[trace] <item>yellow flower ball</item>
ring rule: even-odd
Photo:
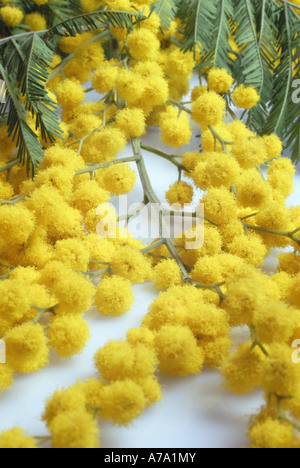
[[[5,6],[0,9],[0,16],[3,21],[8,27],[13,28],[19,25],[23,19],[24,15],[23,11],[17,7],[11,6],[7,5],[9,6]]]
[[[54,319],[51,323],[48,332],[49,346],[54,349],[59,357],[65,358],[69,358],[82,352],[90,336],[88,323],[79,316],[62,316]]]
[[[213,187],[219,188],[225,186],[228,190],[233,185],[235,185],[240,175],[241,170],[238,163],[230,155],[223,153],[206,153],[207,161],[199,162],[195,168],[191,175],[196,185],[204,191]]]
[[[11,245],[21,244],[25,244],[25,243],[33,232],[35,227],[35,219],[34,214],[25,207],[18,204],[14,206],[8,205],[0,205],[0,217],[1,221],[0,228],[0,239],[4,242]]]
[[[166,193],[166,198],[170,206],[177,204],[178,204],[182,207],[186,204],[191,204],[193,199],[194,193],[193,187],[189,184],[185,182],[181,181],[179,181],[169,187],[169,189]]]
[[[131,166],[127,164],[121,164],[119,165],[112,165],[104,170],[101,182],[101,184],[105,189],[108,192],[115,196],[124,195],[129,193],[132,191],[136,184],[137,175],[135,170],[131,168]]]
[[[145,115],[142,109],[134,108],[125,108],[118,113],[116,117],[116,124],[119,129],[124,133],[127,139],[128,138],[140,137],[145,133],[146,129]]]
[[[97,422],[87,411],[83,410],[73,409],[72,411],[59,414],[52,420],[49,427],[51,434],[51,439],[52,447],[58,449],[64,448],[65,449],[89,449],[100,448],[100,433]]]
[[[178,109],[169,105],[165,113],[161,114],[160,123],[159,123],[161,131],[161,140],[166,144],[177,148],[184,145],[188,144],[192,136],[192,132],[189,119],[186,113],[182,113],[179,115]]]
[[[250,109],[256,106],[260,100],[260,97],[257,91],[254,87],[250,86],[246,86],[242,84],[238,87],[235,90],[232,94],[232,97],[235,105],[240,108],[246,109]]]
[[[72,195],[72,202],[75,208],[79,210],[84,213],[94,208],[97,208],[100,204],[108,202],[109,198],[109,192],[99,186],[99,184],[94,180],[87,180],[79,183],[74,191]]]
[[[183,283],[181,272],[179,267],[175,260],[171,259],[167,259],[169,260],[164,260],[157,265],[154,269],[154,282],[156,289],[161,290],[165,290],[170,288],[170,287],[182,285]]]
[[[113,62],[105,61],[101,65],[94,73],[92,77],[92,84],[94,89],[99,93],[106,93],[112,90],[116,83],[117,78],[118,74],[118,67],[114,66]]]
[[[0,448],[3,449],[34,449],[38,448],[37,444],[34,438],[30,436],[28,436],[24,430],[18,427],[16,427],[10,430],[1,432],[0,435]]]
[[[263,137],[267,152],[268,155],[268,159],[276,158],[280,156],[282,152],[283,148],[283,143],[279,138],[277,135],[273,134],[269,135],[266,135]]]
[[[144,29],[137,29],[130,33],[128,37],[127,42],[129,50],[131,56],[140,61],[155,60],[158,56],[160,45],[159,41],[156,36],[150,30]]]
[[[54,418],[58,416],[59,414],[68,413],[74,410],[84,410],[86,402],[85,395],[81,388],[77,386],[73,386],[66,389],[59,390],[55,391],[51,397],[46,400],[46,404],[44,412],[42,416],[43,421],[45,421],[48,427],[49,427]]]
[[[263,369],[263,364],[266,358],[260,349],[256,348],[251,350],[251,342],[246,342],[237,346],[236,352],[230,354],[226,357],[224,357],[222,364],[221,372],[225,380],[227,389],[237,394],[244,394],[249,392],[253,392],[255,388],[259,386],[261,382]]]
[[[7,360],[8,364],[15,370],[22,373],[32,373],[38,371],[47,365],[48,361],[49,352],[47,344],[47,339],[44,333],[43,327],[38,324],[29,323],[18,326],[10,331],[5,339]]]
[[[237,210],[237,206],[234,194],[229,192],[226,188],[222,187],[220,188],[211,188],[207,194],[203,196],[202,201],[204,205],[205,213],[206,218],[212,222],[216,224],[225,224],[236,218]]]
[[[85,93],[79,81],[77,80],[66,79],[59,84],[56,89],[57,101],[63,108],[68,110],[73,109],[77,107],[84,101],[85,97]]]
[[[135,250],[128,246],[120,248],[111,262],[111,267],[114,274],[122,277],[129,280],[133,284],[142,283],[148,279],[152,276],[151,265],[148,259],[139,252]]]
[[[223,94],[228,93],[233,85],[234,81],[234,80],[230,74],[225,70],[227,69],[216,69],[214,68],[209,71],[208,76],[208,87],[210,91],[213,91],[219,94]]]
[[[119,316],[129,312],[133,305],[134,301],[134,295],[131,286],[130,281],[126,279],[116,276],[102,279],[97,288],[95,298],[95,306],[100,313],[107,316]]]
[[[263,376],[261,385],[266,394],[275,393],[283,397],[292,396],[296,394],[299,387],[300,370],[299,365],[293,362],[292,357],[294,349],[290,347],[290,344],[276,343],[272,343],[268,349],[269,356],[266,360],[263,367]]]
[[[112,420],[113,423],[117,425],[126,426],[133,420],[140,416],[146,407],[148,402],[140,385],[128,379],[114,382],[111,384],[103,387],[100,400],[101,413],[100,414],[101,418]]]
[[[197,345],[197,341],[189,328],[180,326],[164,325],[155,336],[155,346],[160,364],[160,368],[162,372],[173,376],[186,376],[192,374],[198,374],[201,372],[203,365],[203,352]]]
[[[13,376],[14,372],[12,368],[7,364],[0,363],[0,392],[2,392],[12,387],[13,383]]]
[[[98,350],[94,358],[96,367],[103,378],[108,381],[114,381],[123,380],[128,378],[133,380],[146,378],[147,377],[155,372],[157,365],[157,359],[154,350],[149,347],[142,344],[138,344],[134,346],[123,340],[109,342],[103,347]]]
[[[127,336],[127,340],[130,344],[134,346],[138,344],[144,344],[142,345],[153,347],[154,343],[154,335],[152,331],[145,327],[142,327],[138,328],[134,328],[129,330],[126,335]]]
[[[273,419],[269,417],[264,422],[258,422],[251,427],[248,432],[251,443],[251,448],[258,449],[276,449],[293,448],[296,441],[294,433],[293,427],[281,421]]]
[[[220,123],[223,119],[225,114],[225,110],[226,104],[223,98],[217,94],[212,92],[207,92],[199,97],[192,105],[192,117],[195,122],[202,126],[214,126]]]
[[[240,165],[244,169],[248,169],[252,168],[256,166],[260,166],[267,161],[268,157],[265,146],[261,138],[255,138],[241,137],[237,143],[232,146],[232,153]]]
[[[29,27],[32,31],[41,31],[47,29],[47,24],[46,19],[44,16],[37,12],[33,13],[30,13],[25,16],[25,25]]]

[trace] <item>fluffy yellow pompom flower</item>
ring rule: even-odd
[[[291,279],[289,290],[289,297],[291,301],[296,307],[300,308],[300,273],[295,276],[295,277]]]
[[[293,224],[291,223],[288,210],[285,207],[285,203],[274,200],[263,206],[259,212],[255,219],[257,225],[264,228],[282,231],[289,231],[293,230]],[[285,247],[289,243],[287,238],[262,232],[260,234],[267,245],[271,247]]]
[[[145,115],[142,109],[134,108],[125,108],[120,111],[117,115],[116,120],[116,124],[119,129],[125,134],[126,138],[130,138],[139,137],[143,135],[146,130]]]
[[[183,157],[182,163],[185,168],[192,172],[195,168],[197,164],[200,160],[202,155],[197,151],[193,151],[195,152],[190,152],[185,154]]]
[[[15,328],[10,331],[5,339],[7,359],[8,364],[12,366],[17,371],[23,373],[32,373],[37,371],[44,367],[48,364],[48,358],[49,352],[47,344],[47,339],[44,333],[43,327],[39,324],[27,323]]]
[[[131,310],[134,301],[134,295],[131,286],[130,281],[126,279],[115,276],[102,279],[97,288],[95,298],[95,304],[98,311],[104,315],[109,316],[120,316]]]
[[[145,327],[139,327],[141,328],[136,328],[130,329],[127,333],[127,340],[130,344],[134,346],[138,344],[142,344],[148,346],[153,347],[154,343],[154,335],[152,331]]]
[[[266,394],[275,393],[283,397],[291,396],[296,394],[299,387],[300,370],[299,365],[293,362],[292,358],[293,350],[290,345],[279,343],[274,343],[269,346],[268,351],[269,356],[266,360],[263,367],[263,372],[262,387]]]
[[[0,206],[0,217],[1,221],[0,226],[0,238],[3,242],[11,244],[23,244],[27,241],[29,237],[33,232],[35,225],[35,219],[34,214],[23,206],[18,204],[14,206],[6,205]]]
[[[13,197],[14,191],[12,185],[5,181],[1,180],[0,181],[0,199],[3,200],[8,200]]]
[[[53,256],[53,260],[61,261],[66,264],[70,267],[75,270],[81,271],[85,271],[88,269],[89,257],[89,252],[85,248],[83,242],[77,239],[70,238],[57,241],[55,247],[55,251]]]
[[[141,415],[147,405],[147,401],[141,386],[131,380],[125,379],[127,380],[117,381],[102,388],[100,402],[101,411],[100,416],[104,419],[111,419],[114,424],[127,426],[133,419],[135,419]]]
[[[236,184],[237,192],[237,199],[240,204],[246,207],[259,208],[270,200],[272,196],[272,191],[270,186],[265,181],[261,174],[260,175],[256,169],[252,169],[246,171],[242,173],[239,179]]]
[[[152,274],[150,262],[140,252],[136,251],[130,247],[126,246],[119,249],[111,262],[111,266],[113,273],[129,280],[133,284],[143,283],[146,280],[150,278]]]
[[[237,182],[241,170],[234,158],[224,153],[206,153],[205,156],[208,161],[199,162],[195,168],[191,175],[196,185],[203,190],[206,190],[214,187],[218,188],[223,186],[228,189]]]
[[[230,74],[224,69],[211,69],[208,75],[208,87],[210,91],[213,91],[219,94],[223,94],[229,92],[229,91],[233,85],[234,81],[234,80]]]
[[[96,367],[103,378],[108,381],[112,381],[123,380],[129,378],[135,380],[145,378],[154,373],[157,366],[157,359],[154,350],[149,347],[142,344],[138,344],[134,346],[123,340],[109,342],[103,347],[98,350],[94,358]]]
[[[268,181],[272,188],[277,191],[285,198],[291,195],[294,185],[293,179],[295,174],[296,169],[292,161],[286,158],[280,158],[273,161],[270,165],[268,169]]]
[[[69,358],[77,354],[81,353],[86,345],[87,341],[90,336],[88,323],[79,316],[64,316],[56,318],[51,322],[48,333],[49,343],[50,347],[54,349],[59,357]]]
[[[253,321],[253,314],[256,309],[261,306],[261,303],[265,297],[265,290],[261,282],[252,278],[245,277],[239,280],[230,282],[228,285],[228,300],[226,301],[225,310],[229,313],[231,325],[235,327],[245,324],[251,325]]]
[[[161,140],[168,145],[172,146],[176,148],[188,144],[192,136],[192,132],[189,119],[186,113],[183,112],[179,115],[178,109],[169,105],[165,113],[161,114],[160,122],[161,136]]]
[[[245,109],[250,109],[256,106],[258,103],[260,99],[259,95],[257,91],[254,87],[250,86],[244,87],[246,86],[242,84],[237,88],[235,90],[232,94],[233,101],[236,106]]]
[[[100,187],[98,183],[94,180],[81,181],[83,182],[78,184],[72,196],[72,200],[74,207],[78,209],[84,213],[90,210],[90,209],[97,208],[100,204],[105,203],[110,199],[109,192]]]
[[[237,394],[243,394],[254,391],[255,387],[259,386],[262,378],[263,364],[266,358],[260,349],[257,347],[251,351],[251,343],[249,342],[238,345],[237,350],[223,359],[221,371],[222,374],[225,379],[227,389],[232,391]]]
[[[191,185],[185,182],[181,181],[179,181],[169,187],[169,189],[166,193],[166,198],[169,204],[171,205],[178,204],[182,207],[186,204],[188,204],[192,203],[194,193],[193,188]]]
[[[91,132],[96,129],[100,129],[101,127],[102,122],[100,118],[94,115],[88,115],[83,113],[83,114],[78,115],[74,120],[73,119],[69,126],[70,130],[76,135],[77,139],[85,136]]]
[[[100,432],[96,420],[87,411],[74,409],[73,411],[58,414],[52,421],[49,427],[51,434],[52,447],[58,449],[64,448],[73,449],[92,449],[100,447]]]
[[[64,314],[81,314],[89,309],[92,304],[94,292],[94,287],[92,283],[81,274],[73,271],[67,266],[60,262],[52,261],[45,266],[42,272],[42,282],[54,293],[58,300],[60,305],[59,311]]]
[[[159,290],[165,290],[171,287],[176,286],[183,284],[183,282],[181,274],[180,269],[175,260],[171,259],[167,259],[169,260],[164,260],[157,265],[154,269],[154,281],[155,287]]]
[[[89,163],[95,163],[95,164],[112,160],[116,157],[121,150],[123,150],[126,144],[126,139],[124,133],[119,130],[119,129],[109,126],[94,134],[88,138],[83,146],[82,151],[82,155],[85,161]]]
[[[45,150],[43,160],[41,165],[42,169],[46,169],[53,166],[60,167],[64,167],[75,173],[77,171],[84,168],[85,166],[84,160],[77,154],[77,152],[69,148],[65,148],[58,145],[55,145]]]
[[[16,427],[12,429],[1,433],[0,434],[0,448],[3,449],[34,449],[38,448],[37,444],[34,438],[27,435],[23,429]]]
[[[131,105],[141,97],[145,90],[145,85],[143,77],[139,74],[132,70],[123,70],[119,70],[116,84],[116,88],[118,95],[126,101],[128,105]]]
[[[273,134],[269,135],[266,135],[263,137],[268,156],[268,159],[276,158],[280,156],[282,152],[283,147],[283,143],[282,142],[277,135]]]
[[[4,281],[0,281],[0,295],[1,299],[0,304],[0,317],[8,321],[9,322],[13,322],[19,320],[29,311],[31,302],[31,298],[29,294],[27,286],[25,282],[17,279],[8,279]]]
[[[213,92],[207,92],[199,97],[192,105],[192,117],[194,121],[202,126],[214,126],[220,123],[223,119],[225,114],[225,110],[226,104],[223,98],[217,94]]]
[[[248,235],[236,236],[233,240],[227,247],[227,251],[233,255],[235,255],[247,261],[247,263],[253,265],[257,267],[263,265],[264,259],[268,252],[268,250],[266,246],[263,242],[260,236],[255,233],[251,233]]]
[[[160,45],[159,41],[155,35],[150,30],[144,29],[137,29],[129,34],[127,42],[129,50],[131,56],[140,61],[155,60],[158,56]]]
[[[65,109],[69,110],[73,109],[77,107],[84,101],[85,97],[85,93],[79,81],[76,80],[66,79],[59,84],[56,89],[57,100],[60,105]]]
[[[197,86],[192,90],[191,97],[192,101],[194,101],[200,97],[203,94],[207,93],[208,89],[207,86]]]
[[[155,377],[149,377],[138,382],[143,391],[146,401],[146,406],[148,407],[162,399],[162,393],[161,388],[158,381]]]
[[[97,234],[89,234],[84,241],[86,247],[89,253],[89,258],[93,260],[104,262],[110,262],[114,256],[116,252],[116,248],[114,244],[108,239],[100,239]],[[95,263],[91,262],[90,269],[95,268]]]
[[[261,304],[261,307],[255,310],[253,323],[256,326],[258,338],[262,343],[269,344],[276,342],[284,342],[288,343],[293,333],[295,318],[296,318],[292,313],[291,309],[285,304],[272,298],[269,298]]]
[[[135,186],[136,182],[137,175],[134,169],[132,169],[130,165],[126,164],[122,164],[120,165],[112,165],[108,168],[104,170],[102,179],[101,184],[105,189],[113,195],[124,195],[131,192]]]
[[[201,372],[203,364],[203,354],[201,349],[197,346],[197,342],[189,328],[180,326],[164,325],[155,336],[155,348],[157,352],[160,364],[161,371],[170,375],[186,376],[190,374],[197,374]]]
[[[202,203],[204,204],[206,217],[211,221],[216,224],[224,224],[229,222],[236,217],[237,212],[237,208],[236,201],[234,195],[225,188],[221,187],[222,188],[213,188],[209,190],[208,194],[204,195],[202,199]]]
[[[264,421],[255,423],[250,429],[248,433],[251,443],[251,448],[258,449],[284,449],[293,448],[296,441],[294,433],[293,427],[281,421],[272,419],[271,416]]]
[[[13,383],[13,374],[14,372],[12,368],[7,364],[0,363],[0,392],[1,392],[12,387]]]
[[[81,388],[77,386],[73,386],[66,389],[59,390],[55,391],[51,397],[46,400],[45,410],[42,416],[43,421],[45,421],[48,427],[54,418],[58,415],[66,412],[70,412],[75,409],[80,410],[85,409],[86,402],[84,393]]]
[[[261,138],[250,139],[246,137],[242,137],[232,148],[232,153],[239,163],[243,169],[249,169],[253,167],[262,165],[266,162],[268,158],[265,146]]]
[[[99,68],[95,71],[92,77],[92,84],[94,88],[97,92],[102,93],[109,92],[115,86],[118,74],[118,67],[113,64],[114,63],[108,62],[103,62]]]
[[[83,70],[91,72],[93,70],[97,69],[104,60],[104,52],[100,42],[93,42],[95,43],[84,44],[75,52],[76,56],[75,61],[81,66]]]
[[[46,29],[47,28],[47,24],[46,19],[44,16],[37,12],[25,15],[25,25],[29,27],[32,31],[41,31]]]
[[[21,22],[24,16],[24,14],[22,10],[16,7],[10,6],[5,6],[0,9],[0,16],[3,21],[8,27],[12,28],[18,26]]]

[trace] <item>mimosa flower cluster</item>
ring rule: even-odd
[[[293,191],[294,165],[282,156],[283,144],[276,135],[257,136],[228,108],[228,96],[241,109],[250,110],[260,101],[256,88],[237,84],[224,68],[207,70],[206,83],[191,90],[191,102],[183,102],[195,64],[193,54],[180,49],[180,24],[173,20],[168,31],[161,26],[159,15],[153,14],[132,31],[115,28],[105,32],[85,32],[74,37],[64,37],[60,42],[47,87],[51,96],[61,108],[63,138],[50,146],[36,130],[36,136],[45,148],[43,163],[33,179],[28,179],[25,168],[8,164],[15,160],[15,143],[9,138],[5,125],[0,128],[0,187],[0,336],[6,344],[7,364],[0,364],[0,391],[8,391],[18,373],[35,373],[49,364],[50,349],[64,360],[83,351],[91,332],[84,315],[93,305],[102,315],[116,317],[130,312],[134,302],[133,285],[152,280],[159,292],[138,328],[130,329],[125,340],[109,341],[94,356],[95,376],[70,387],[57,390],[47,401],[43,416],[53,448],[96,448],[100,446],[99,418],[125,427],[162,397],[157,371],[180,377],[201,373],[204,368],[219,369],[228,390],[240,395],[261,388],[265,395],[265,406],[249,422],[249,444],[256,448],[275,448],[300,447],[300,367],[292,361],[293,341],[300,338],[300,206],[287,207],[287,199]],[[147,203],[157,203],[143,160],[143,150],[152,152],[154,157],[163,157],[178,168],[179,178],[165,191],[168,204],[204,203],[205,209],[205,238],[203,248],[189,250],[186,245],[201,227],[196,217],[193,229],[174,240],[161,238],[146,246],[119,226],[116,238],[100,238],[95,231],[103,216],[96,213],[98,206],[107,203],[107,215],[116,220],[108,205],[111,196],[129,194],[141,178]],[[192,153],[182,150],[182,156],[168,155],[142,144],[148,125],[159,125],[162,141],[176,149],[190,143],[195,126],[202,136]],[[42,442],[17,427],[0,433],[0,448],[38,448]],[[87,12],[105,4],[111,9],[132,11],[143,6],[145,16],[150,13],[149,2],[122,0],[82,1]],[[23,12],[10,5],[1,8],[0,15],[10,28],[23,20]],[[278,271],[271,276],[262,271],[264,260],[277,248],[288,248],[289,252],[280,250]],[[237,345],[232,341],[231,329],[242,326],[249,329],[248,340]],[[26,24],[34,30],[44,28],[43,17],[37,13],[26,16]],[[133,158],[118,158],[128,142],[133,146]],[[99,95],[95,103],[88,100],[88,80]],[[35,121],[28,114],[28,121],[35,132]],[[39,6],[47,1],[34,1]]]

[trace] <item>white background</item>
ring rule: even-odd
[[[233,448],[247,446],[246,433],[248,418],[263,402],[262,395],[258,392],[244,397],[240,397],[227,393],[222,384],[222,380],[217,371],[205,371],[201,375],[187,378],[170,378],[163,375],[158,376],[163,389],[163,400],[148,410],[128,428],[115,427],[105,422],[100,422],[101,432],[101,443],[103,448]],[[94,376],[92,358],[97,349],[105,344],[108,340],[124,338],[128,329],[139,326],[142,318],[147,312],[147,308],[157,294],[152,284],[134,286],[135,298],[135,305],[129,313],[120,318],[106,318],[101,316],[94,310],[89,311],[85,316],[91,327],[91,338],[84,352],[70,360],[60,360],[52,353],[49,367],[34,375],[18,375],[12,389],[0,396],[0,431],[5,430],[17,425],[28,430],[31,435],[47,436],[47,430],[40,418],[43,411],[45,398],[53,393],[56,389],[74,384],[77,380]],[[145,160],[154,188],[163,201],[165,189],[176,180],[177,170],[166,161],[145,152]],[[150,128],[143,142],[170,153],[174,152],[159,141],[158,129]],[[295,191],[289,201],[290,205],[300,203],[300,174],[295,176]],[[130,197],[133,202],[143,201],[142,189],[138,186]],[[132,152],[129,146],[123,156],[131,156]],[[192,150],[197,149],[198,140],[194,140]],[[268,261],[268,268],[274,267],[274,260]],[[178,154],[184,154],[188,148],[181,148]],[[244,333],[236,330],[235,335]]]

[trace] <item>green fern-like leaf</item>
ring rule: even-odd
[[[18,148],[18,154],[17,156],[21,164],[26,164],[28,174],[30,171],[34,173],[35,168],[39,166],[43,156],[43,150],[35,134],[26,121],[27,114],[25,108],[20,101],[18,92],[16,91],[15,84],[1,63],[0,64],[0,78],[5,81],[7,92],[7,101],[4,110],[5,112],[8,108],[8,115],[7,119],[8,131],[9,136],[15,141]]]
[[[177,9],[177,5],[175,0],[159,0],[155,2],[154,2],[152,6],[151,11],[156,13],[160,18],[161,22],[161,24],[164,28],[168,30],[170,27],[171,23],[175,18]]]
[[[184,26],[184,36],[182,49],[185,51],[192,50],[196,51],[196,50],[200,51],[205,55],[210,49],[210,41],[213,33],[217,9],[217,4],[218,0],[184,0],[180,6],[180,16]]]

